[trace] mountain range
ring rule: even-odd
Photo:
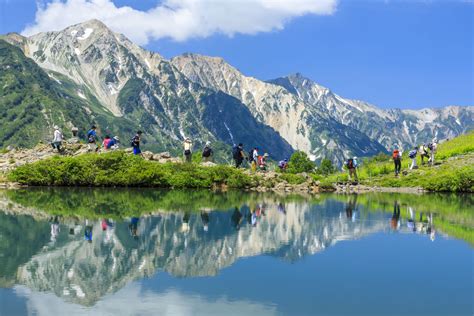
[[[148,51],[134,44],[123,35],[115,33],[98,20],[92,20],[55,32],[40,33],[27,38],[13,32],[0,38],[0,122],[4,127],[0,135],[0,146],[10,145],[31,146],[39,141],[51,138],[52,126],[59,125],[67,132],[74,126],[80,127],[82,137],[90,124],[96,124],[101,134],[113,134],[129,140],[137,128],[145,131],[144,146],[154,150],[166,150],[179,154],[184,137],[192,137],[196,151],[209,139],[218,148],[229,151],[230,145],[241,142],[248,148],[256,145],[276,160],[289,156],[295,149],[305,151],[315,162],[327,157],[339,164],[349,156],[370,156],[400,146],[405,148],[437,138],[452,138],[474,128],[474,107],[450,106],[438,109],[406,110],[395,109],[384,110],[362,101],[346,99],[321,86],[300,74],[265,81],[246,76],[221,58],[190,54],[184,54],[168,60],[157,53]]]

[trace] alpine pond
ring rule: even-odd
[[[474,219],[472,195],[415,195],[389,194],[297,196],[235,192],[131,190],[89,189],[55,189],[0,190],[0,315],[234,315],[375,315],[379,314],[408,315],[471,315],[473,311],[473,269]]]

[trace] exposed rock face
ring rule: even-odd
[[[328,89],[299,74],[273,80],[271,82],[282,86],[310,106],[326,112],[337,121],[360,131],[390,150],[399,145],[408,148],[421,143],[430,141],[434,137],[441,139],[449,139],[474,129],[474,107],[449,106],[438,109],[404,110],[395,109],[389,110],[384,110],[363,101],[346,99],[334,93]]]
[[[384,229],[389,223],[382,218],[370,214],[371,220],[357,221],[345,218],[344,205],[340,203],[316,206],[304,203],[271,204],[263,202],[256,207],[265,211],[265,215],[258,216],[255,227],[246,223],[249,210],[242,210],[243,216],[240,230],[236,229],[233,211],[203,213],[209,216],[207,232],[204,228],[201,214],[188,215],[164,213],[158,216],[142,217],[138,223],[138,238],[134,239],[130,234],[128,223],[116,223],[106,231],[102,231],[100,222],[88,223],[93,226],[93,242],[89,243],[83,240],[82,233],[71,235],[64,233],[59,236],[55,244],[51,244],[21,267],[17,274],[19,282],[35,290],[54,292],[57,296],[85,305],[92,305],[104,295],[116,291],[134,279],[150,275],[162,270],[179,277],[210,276],[218,274],[220,270],[234,263],[240,258],[268,253],[291,261],[319,252],[341,240],[355,239]],[[64,225],[61,230],[67,232],[71,223]]]

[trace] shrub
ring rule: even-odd
[[[299,151],[297,151],[293,153],[293,154],[290,158],[289,162],[289,166],[287,170],[290,173],[294,173],[311,172],[315,169],[315,164],[310,160],[305,152]]]

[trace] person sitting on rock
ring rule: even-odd
[[[61,146],[63,139],[63,135],[58,126],[56,125],[54,128],[53,140],[51,144],[53,148],[54,149],[55,149],[59,152],[61,152]]]
[[[119,137],[117,136],[115,136],[109,141],[107,149],[116,150],[119,148]]]
[[[278,165],[279,169],[283,172],[284,171],[288,168],[288,159],[283,159],[285,160],[281,160]]]
[[[110,149],[110,146],[109,145],[111,141],[111,139],[109,135],[106,135],[103,141],[102,145],[104,149],[105,150],[106,150]]]
[[[269,153],[266,153],[262,156],[258,156],[258,166],[260,171],[266,171],[267,169],[267,163],[266,161],[269,155],[267,154]]]

